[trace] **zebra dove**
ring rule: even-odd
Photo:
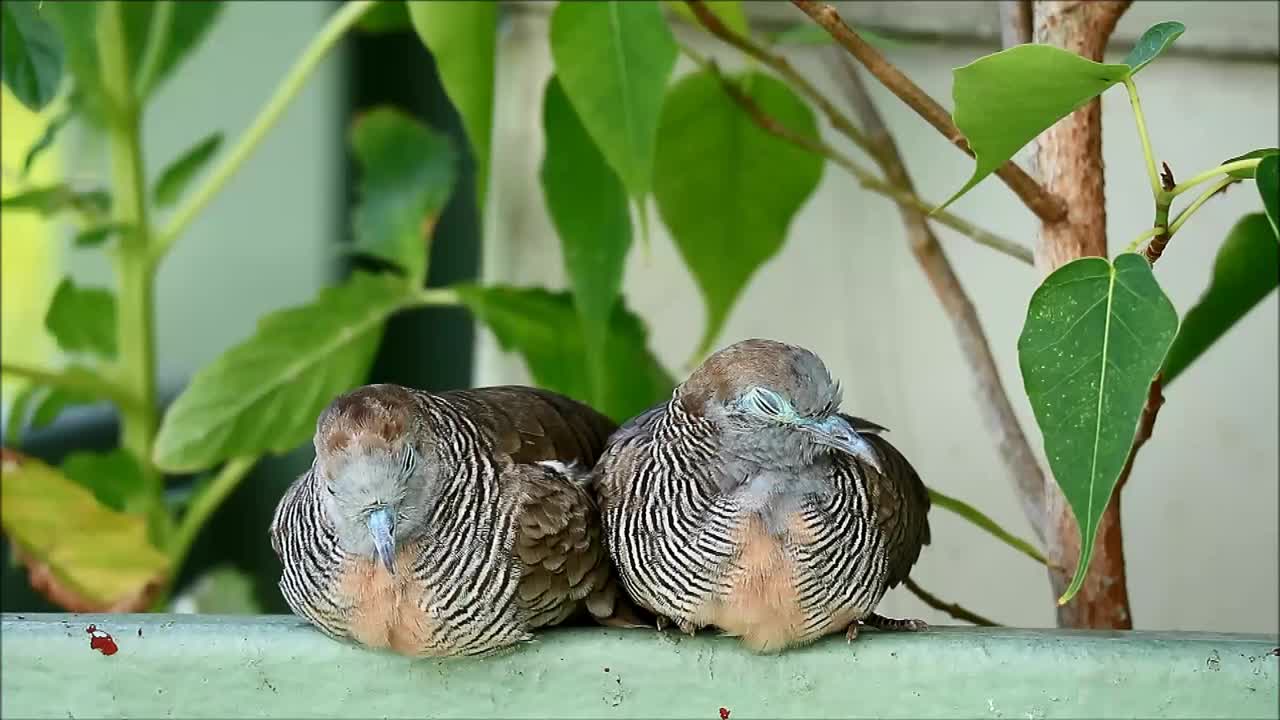
[[[773,652],[843,630],[852,642],[861,623],[885,630],[924,629],[923,621],[887,619],[873,612],[885,592],[905,579],[929,539],[927,490],[905,458],[881,436],[882,426],[838,412],[842,393],[819,358],[807,349],[755,338],[714,353],[673,392],[672,399],[625,423],[611,438],[593,474],[607,544],[622,584],[637,604],[688,633],[713,625],[759,652]]]
[[[316,455],[310,470],[294,482],[278,503],[270,530],[272,544],[283,565],[279,586],[291,609],[330,636],[414,656],[481,655],[530,639],[532,629],[560,623],[583,606],[603,624],[631,625],[615,585],[592,498],[583,483],[615,424],[590,408],[553,393],[525,387],[495,387],[435,394],[385,384],[361,387],[337,398],[319,416],[314,442]]]

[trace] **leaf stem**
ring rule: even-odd
[[[1131,77],[1126,77],[1124,81],[1131,104],[1143,152],[1151,186],[1151,190],[1154,198],[1158,198],[1162,189],[1143,112],[1135,83]]]
[[[1240,170],[1255,168],[1260,162],[1261,158],[1250,158],[1226,163],[1198,174],[1186,181],[1177,184],[1167,193],[1171,198],[1189,190],[1193,187],[1222,174]]]
[[[158,263],[186,228],[208,204],[239,169],[278,121],[287,107],[300,91],[320,62],[343,35],[374,7],[376,0],[351,0],[334,13],[284,77],[269,100],[231,150],[197,190],[175,211],[167,226],[160,232],[152,252],[152,260]]]
[[[1042,564],[1048,565],[1048,561],[1041,552],[1030,543],[1017,537],[1005,530],[989,517],[969,504],[929,488],[928,491],[931,502],[937,506],[950,511],[969,521],[1019,552]]]
[[[406,303],[406,307],[443,306],[455,306],[461,304],[461,299],[454,288],[426,288],[420,290]]]
[[[163,480],[152,462],[151,449],[157,427],[154,340],[154,268],[149,259],[150,228],[146,200],[146,185],[141,139],[141,108],[133,86],[124,27],[123,8],[118,2],[99,5],[96,28],[98,49],[104,91],[109,98],[108,138],[113,176],[113,221],[132,227],[132,232],[122,234],[114,259],[119,295],[117,329],[122,379],[136,403],[131,407],[121,409],[121,445],[135,456],[154,494],[156,509],[162,506]]]
[[[157,605],[163,605],[173,588],[173,582],[200,531],[215,511],[254,466],[261,456],[253,455],[229,459],[213,478],[199,490],[191,500],[174,535],[169,548],[173,572],[164,589],[158,596]]]
[[[138,97],[143,98],[149,95],[157,79],[161,59],[169,44],[174,14],[174,0],[157,0],[154,4],[146,45],[140,62],[135,90]]]
[[[1158,234],[1165,232],[1166,228],[1162,226],[1156,226],[1146,230],[1126,246],[1125,252],[1135,252],[1141,242]]]
[[[1169,228],[1169,235],[1175,235],[1190,217],[1194,213],[1213,196],[1232,184],[1241,180],[1233,176],[1227,175],[1216,182],[1207,190],[1193,201],[1188,207],[1179,213]]]
[[[130,395],[127,388],[116,384],[95,372],[86,368],[77,368],[76,373],[71,373],[4,362],[0,367],[0,373],[22,377],[40,385],[59,387],[112,401],[120,408],[122,413],[132,411],[137,403]]]

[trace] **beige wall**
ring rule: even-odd
[[[930,485],[974,503],[1017,534],[1032,538],[976,406],[972,383],[946,318],[905,246],[904,232],[890,203],[858,188],[841,170],[828,165],[819,189],[795,219],[785,249],[755,275],[718,340],[719,346],[750,336],[772,337],[814,348],[844,383],[847,409],[884,423]],[[1274,293],[1168,390],[1155,436],[1144,450],[1123,498],[1132,603],[1137,628],[1277,631],[1277,301]],[[1121,37],[1133,38],[1156,19],[1183,19],[1201,39],[1195,57],[1166,57],[1143,71],[1140,87],[1156,150],[1179,174],[1198,170],[1251,148],[1278,145],[1277,63],[1205,58],[1213,43],[1228,44],[1275,53],[1275,3],[1238,4],[1220,14],[1201,3],[1139,4],[1119,29]],[[501,47],[486,277],[504,282],[564,286],[560,254],[535,177],[542,154],[540,92],[551,69],[544,13],[524,8],[507,20]],[[944,510],[933,514],[934,544],[926,550],[913,576],[926,588],[1007,624],[1048,627],[1055,617],[1044,571]],[[942,229],[941,240],[982,315],[1006,385],[1037,453],[1042,445],[1018,376],[1015,348],[1027,301],[1039,278],[1034,270]],[[704,314],[696,288],[652,208],[653,234],[649,257],[634,248],[625,283],[626,296],[648,323],[658,356],[678,374],[702,331]],[[1150,223],[1152,209],[1139,147],[1125,94],[1115,89],[1103,97],[1109,228],[1114,252]],[[1159,278],[1181,312],[1204,290],[1214,253],[1231,223],[1260,206],[1252,186],[1237,189],[1203,209],[1174,242],[1157,269]],[[972,162],[948,146],[939,135],[877,86],[872,90],[896,135],[923,196],[940,202],[968,178]],[[994,49],[988,46],[929,43],[894,49],[889,56],[937,99],[950,98],[950,70]],[[989,180],[955,204],[953,210],[1004,235],[1033,244],[1037,223],[1000,183]],[[480,341],[476,384],[526,380],[520,359],[500,354],[488,336]],[[792,60],[826,92],[838,97],[817,49],[793,52]],[[881,606],[888,612],[946,621],[900,589]],[[693,31],[682,39],[734,68],[737,58]],[[858,3],[850,10],[919,24],[920,13],[888,13],[884,3]],[[953,25],[987,15],[993,3],[955,3]],[[959,28],[958,34],[984,35],[996,26]]]

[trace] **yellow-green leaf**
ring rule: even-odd
[[[3,472],[0,476],[0,513],[5,531],[29,569],[33,586],[63,608],[78,612],[122,612],[145,609],[170,570],[168,557],[149,543],[146,517],[116,512],[99,503],[93,493],[42,462],[5,449],[0,451]]]
[[[1166,21],[1156,24],[1145,31],[1123,62],[1131,69],[1130,74],[1135,75],[1148,64],[1166,50],[1186,29],[1182,23],[1174,21]]]

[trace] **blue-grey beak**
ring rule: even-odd
[[[383,507],[371,512],[367,519],[367,525],[372,538],[376,555],[390,574],[394,575],[395,544],[394,535],[394,518],[389,509]]]
[[[855,457],[876,469],[877,472],[883,472],[879,456],[874,447],[842,417],[838,415],[833,415],[821,421],[805,425],[804,429],[812,434],[817,443],[839,450]]]

